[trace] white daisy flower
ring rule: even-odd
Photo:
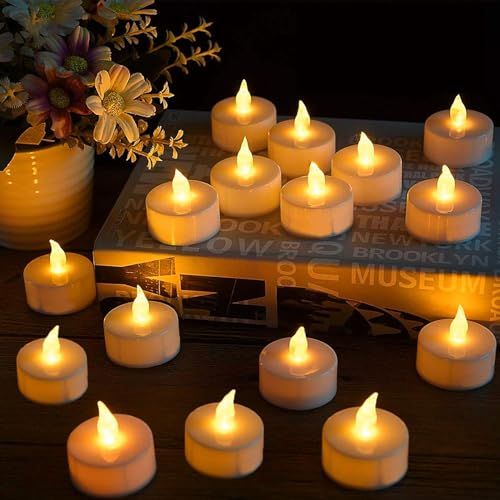
[[[142,95],[151,91],[151,84],[139,73],[131,74],[125,66],[114,64],[109,71],[103,70],[98,73],[95,79],[95,88],[98,94],[87,98],[86,103],[89,109],[95,114],[100,116],[94,130],[94,140],[105,145],[111,141],[117,126],[121,128],[128,141],[132,143],[139,139],[139,132],[138,127],[132,116],[152,117],[155,113],[155,106],[138,99]]]
[[[33,44],[37,47],[41,47],[44,43],[45,39],[57,34],[60,35],[67,35],[78,25],[79,21],[84,16],[84,10],[81,5],[81,0],[6,0],[7,5],[3,10],[3,14],[19,23],[23,28],[23,34],[28,35],[33,40]]]

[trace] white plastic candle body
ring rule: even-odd
[[[100,443],[97,432],[97,417],[89,419],[81,424],[72,431],[67,442],[67,452],[68,462],[71,479],[75,487],[86,495],[101,497],[115,497],[124,496],[138,491],[150,482],[156,471],[156,463],[153,438],[152,432],[147,424],[138,418],[128,415],[117,414],[113,416],[117,419],[122,439],[117,448],[108,448]]]
[[[44,359],[42,347],[45,339],[37,339],[23,346],[17,354],[16,363],[18,387],[21,393],[28,399],[41,404],[63,404],[76,400],[84,394],[88,386],[87,374],[88,374],[86,353],[82,347],[73,341],[63,338],[59,339],[60,351],[58,358],[55,362],[49,363]]]
[[[252,473],[259,467],[263,460],[264,430],[263,422],[255,412],[244,406],[235,404],[234,428],[225,432],[219,432],[215,423],[215,414],[217,402],[199,407],[189,414],[185,423],[185,454],[187,462],[197,471],[210,476],[224,478],[231,478],[242,477]]]
[[[450,204],[451,211],[444,213],[439,211],[436,194],[437,184],[437,179],[427,179],[416,184],[409,189],[407,194],[406,215],[405,221],[408,232],[418,239],[435,244],[447,244],[463,242],[473,238],[479,233],[481,224],[481,216],[482,198],[480,192],[471,184],[457,180],[455,186],[455,193]]]
[[[249,179],[240,179],[236,173],[236,157],[231,157],[219,162],[211,169],[210,182],[217,192],[219,197],[220,209],[223,214],[230,217],[257,217],[271,212],[279,208],[279,201],[281,185],[281,170],[275,162],[265,157],[259,156],[253,156],[253,165],[252,174]]]
[[[492,155],[494,125],[491,119],[484,114],[473,110],[467,110],[467,116],[465,124],[464,136],[455,138],[451,132],[452,126],[449,110],[442,110],[432,115],[426,120],[424,128],[424,155],[432,162],[439,165],[446,164],[452,167],[466,167],[480,164],[488,160]]]
[[[209,184],[195,180],[190,180],[191,199],[184,211],[175,201],[171,182],[164,183],[151,190],[146,197],[146,209],[149,232],[154,239],[164,244],[177,246],[190,245],[204,241],[217,234],[220,228],[220,220],[219,205],[217,193]]]
[[[141,368],[156,366],[167,362],[176,356],[180,349],[180,342],[178,318],[176,311],[168,305],[160,302],[149,301],[149,320],[143,324],[134,323],[132,313],[132,303],[123,304],[111,310],[104,319],[104,331],[106,351],[110,359],[117,364],[128,367]]]
[[[55,274],[51,272],[49,254],[37,258],[28,263],[23,272],[27,303],[31,309],[43,314],[54,315],[61,315],[73,313],[85,309],[95,300],[96,289],[93,264],[90,260],[81,255],[73,253],[66,253],[65,273]]]
[[[370,438],[365,439],[357,435],[355,429],[355,420],[358,407],[341,410],[330,417],[324,425],[322,436],[322,463],[325,473],[332,479],[342,485],[347,487],[365,490],[373,490],[387,487],[397,482],[405,475],[408,465],[409,441],[409,435],[407,427],[399,417],[385,410],[377,409],[377,429],[375,434]]]
[[[451,342],[449,333],[452,319],[442,319],[430,323],[422,328],[418,337],[416,368],[420,376],[431,384],[444,389],[453,390],[467,390],[476,388],[486,384],[493,378],[494,372],[497,342],[493,334],[485,327],[473,321],[468,321],[468,329],[466,337],[463,342],[458,344]]]
[[[354,204],[360,206],[374,206],[389,202],[400,196],[402,187],[402,159],[398,152],[391,148],[374,143],[374,159],[372,165],[373,171],[369,176],[360,174],[358,154],[358,145],[349,146],[339,151],[333,156],[331,164],[331,175],[346,182],[352,187]]]
[[[312,200],[308,194],[308,180],[306,175],[292,180],[285,184],[281,191],[281,222],[284,229],[290,233],[303,237],[312,238],[324,238],[345,232],[353,225],[353,199],[351,187],[342,180],[326,176],[325,192],[322,199]]]
[[[260,97],[252,96],[251,103],[248,113],[242,114],[237,113],[235,97],[225,99],[217,103],[212,109],[211,114],[212,138],[214,142],[220,149],[230,152],[237,152],[241,145],[243,138],[246,137],[251,151],[255,151],[265,150],[267,146],[267,139],[269,131],[276,123],[276,109],[274,105],[266,99]]]
[[[311,161],[315,162],[324,173],[329,171],[332,157],[335,152],[336,137],[333,128],[321,121],[311,120],[308,132],[303,138],[298,139],[294,126],[294,120],[286,120],[275,125],[269,132],[268,145],[268,156],[280,166],[283,176],[292,178],[306,175]]]
[[[308,410],[322,406],[333,399],[337,390],[337,374],[338,360],[335,352],[330,346],[316,339],[309,338],[307,353],[304,359],[298,362],[294,361],[289,352],[289,346],[290,338],[284,338],[275,341],[266,346],[262,351],[259,358],[259,389],[261,394],[266,400],[275,405],[283,408],[295,410]]]

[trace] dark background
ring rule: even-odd
[[[157,27],[178,31],[184,21],[194,26],[199,15],[213,21],[214,38],[223,46],[222,63],[210,63],[206,69],[193,68],[189,76],[174,73],[172,108],[208,110],[219,99],[235,94],[242,78],[246,78],[253,94],[269,98],[276,104],[279,114],[295,114],[298,98],[304,99],[311,115],[409,121],[423,121],[431,112],[449,107],[455,95],[460,92],[467,107],[486,112],[496,122],[500,122],[499,77],[500,21],[500,4],[496,2],[409,1],[405,2],[376,1],[324,2],[238,2],[175,2],[156,0],[160,13]]]

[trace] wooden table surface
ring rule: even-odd
[[[7,499],[69,499],[83,497],[72,488],[68,473],[65,450],[67,436],[74,427],[97,412],[96,401],[102,398],[114,412],[128,413],[144,419],[151,427],[155,437],[158,471],[152,483],[134,497],[148,499],[211,498],[215,499],[258,498],[335,498],[442,499],[500,498],[500,374],[485,388],[469,392],[447,392],[433,387],[420,380],[415,371],[415,342],[405,335],[372,336],[366,331],[345,332],[340,330],[328,338],[316,336],[333,346],[339,356],[339,384],[337,397],[331,403],[317,410],[297,413],[273,407],[261,398],[258,391],[258,355],[264,344],[291,332],[251,327],[193,322],[182,323],[182,351],[171,363],[151,369],[135,370],[115,366],[107,359],[104,348],[101,314],[96,304],[79,314],[56,318],[40,315],[29,310],[25,302],[22,275],[24,264],[43,252],[24,252],[0,249],[1,282],[0,327],[2,338],[0,345],[0,374],[2,403],[0,407],[0,497]],[[326,478],[321,469],[321,428],[328,416],[342,408],[359,405],[372,391],[379,391],[379,406],[395,413],[405,421],[410,431],[409,472],[399,484],[382,492],[370,493],[343,489]],[[252,476],[237,480],[216,480],[196,474],[185,462],[183,452],[183,426],[187,414],[198,405],[219,400],[231,388],[237,388],[236,401],[258,411],[265,424],[265,452],[263,465]],[[54,324],[61,324],[61,335],[76,340],[86,349],[89,365],[89,389],[80,400],[62,407],[48,407],[34,404],[24,399],[17,390],[15,364],[16,353],[23,344],[46,334]],[[65,248],[90,255],[94,239],[128,175],[130,167],[107,159],[98,160],[95,187],[94,218],[87,233]]]

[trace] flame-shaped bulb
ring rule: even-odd
[[[59,325],[55,325],[48,334],[43,341],[42,346],[42,354],[45,362],[49,364],[53,364],[57,362],[60,358],[60,352],[59,329]]]
[[[468,330],[468,323],[463,307],[459,305],[454,319],[451,322],[449,331],[451,342],[462,344],[466,339]]]
[[[215,414],[215,422],[217,430],[221,432],[228,432],[234,427],[235,411],[234,401],[235,397],[235,390],[233,389],[226,394],[221,401],[217,404]]]
[[[140,285],[137,285],[136,289],[137,291],[136,297],[132,304],[132,311],[133,321],[138,324],[145,324],[149,322],[150,316],[149,307],[149,303]]]
[[[119,425],[117,420],[107,407],[101,400],[97,402],[99,414],[97,422],[97,430],[100,443],[107,447],[111,448],[117,445],[119,434]]]
[[[459,94],[457,94],[450,108],[450,116],[452,127],[456,130],[460,131],[464,129],[466,124],[467,115],[467,111],[465,106]]]
[[[66,272],[66,266],[67,260],[66,255],[64,251],[57,241],[51,239],[49,241],[51,249],[49,258],[50,266],[50,270],[52,274],[62,274]]]
[[[299,100],[298,106],[298,110],[296,116],[294,120],[294,126],[295,134],[298,139],[304,139],[309,134],[310,122],[310,117],[306,107],[302,100]]]
[[[295,334],[290,338],[289,345],[289,352],[291,359],[295,362],[302,362],[307,356],[308,346],[308,342],[304,326],[300,326],[297,330]]]
[[[358,154],[358,175],[365,176],[372,175],[374,170],[374,159],[375,155],[374,150],[374,146],[371,140],[367,136],[364,132],[361,132],[360,137],[357,148]]]
[[[247,82],[244,78],[241,83],[240,87],[235,99],[236,101],[236,112],[241,115],[245,115],[249,113],[251,109],[252,98],[247,86]]]
[[[245,180],[249,179],[252,175],[253,171],[253,157],[248,145],[247,137],[244,137],[239,151],[237,155],[237,174],[239,178]]]
[[[376,404],[378,396],[378,392],[375,392],[369,396],[359,408],[356,413],[355,422],[355,431],[358,436],[363,439],[370,438],[375,433],[377,421]]]

